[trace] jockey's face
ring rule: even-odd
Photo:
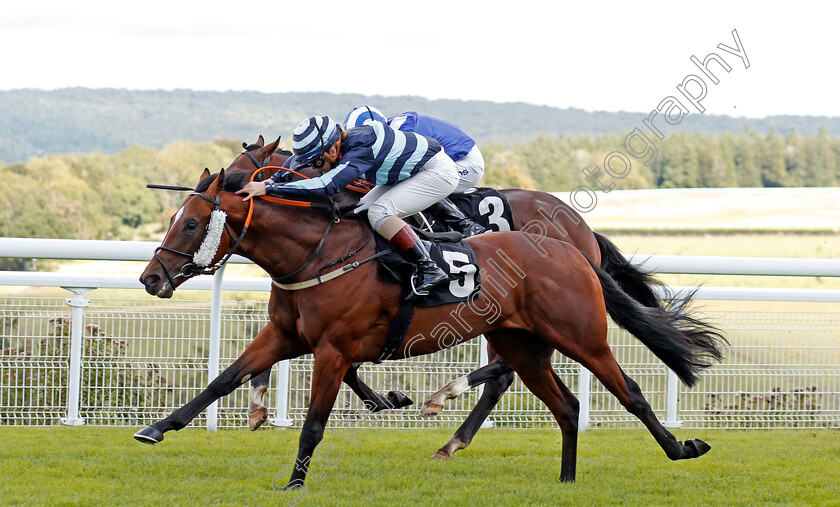
[[[340,157],[341,139],[340,139],[334,144],[324,153],[324,157],[329,166],[330,169],[335,166],[338,161]]]

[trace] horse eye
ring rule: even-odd
[[[191,221],[186,222],[185,225],[185,229],[189,231],[193,231],[197,229],[198,225],[199,224],[195,221],[189,220]]]

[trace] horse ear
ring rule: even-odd
[[[277,150],[279,148],[279,144],[282,136],[278,136],[277,140],[272,143],[268,146],[269,151],[267,152],[270,154],[274,154]]]
[[[255,144],[259,145],[260,147],[264,147],[265,141],[264,142],[264,137],[261,135],[260,134],[257,141]]]
[[[205,178],[209,176],[211,174],[208,168],[206,166],[204,170],[204,171],[199,179],[199,183]]]
[[[207,195],[212,198],[216,197],[220,191],[224,188],[225,170],[221,169],[217,176],[217,178],[211,183],[206,192]]]

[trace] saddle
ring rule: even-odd
[[[444,283],[432,288],[429,294],[412,300],[416,307],[429,307],[467,301],[480,287],[477,259],[471,246],[461,238],[461,234],[457,232],[430,233],[414,228],[428,249],[431,258],[449,277],[448,283]],[[377,234],[375,236],[377,254],[382,254],[378,259],[380,263],[391,276],[400,283],[406,296],[410,293],[410,279],[416,267],[394,250],[388,241]]]
[[[412,297],[411,279],[416,267],[394,251],[389,241],[374,233],[378,260],[385,270],[401,284],[403,298],[382,350],[374,363],[379,363],[389,358],[401,345],[413,317],[414,307],[431,307],[445,304],[466,302],[480,290],[480,278],[476,255],[470,245],[464,240],[459,232],[432,233],[414,228],[428,249],[431,258],[448,276],[448,281],[432,288],[427,295],[420,297]]]

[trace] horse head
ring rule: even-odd
[[[140,280],[149,294],[168,299],[180,284],[196,275],[215,271],[217,264],[230,247],[233,236],[226,221],[226,213],[220,210],[220,195],[225,183],[225,169],[214,177],[205,169],[194,192],[189,195],[170,221],[170,225],[161,244],[155,251],[154,256],[141,275]]]
[[[266,167],[279,167],[293,154],[287,150],[278,150],[281,137],[266,146],[263,136],[261,134],[253,145],[242,142],[243,150],[226,169],[228,175],[243,172],[250,175],[257,171],[261,172],[255,176],[254,181],[262,181],[268,178],[275,171],[260,171]]]

